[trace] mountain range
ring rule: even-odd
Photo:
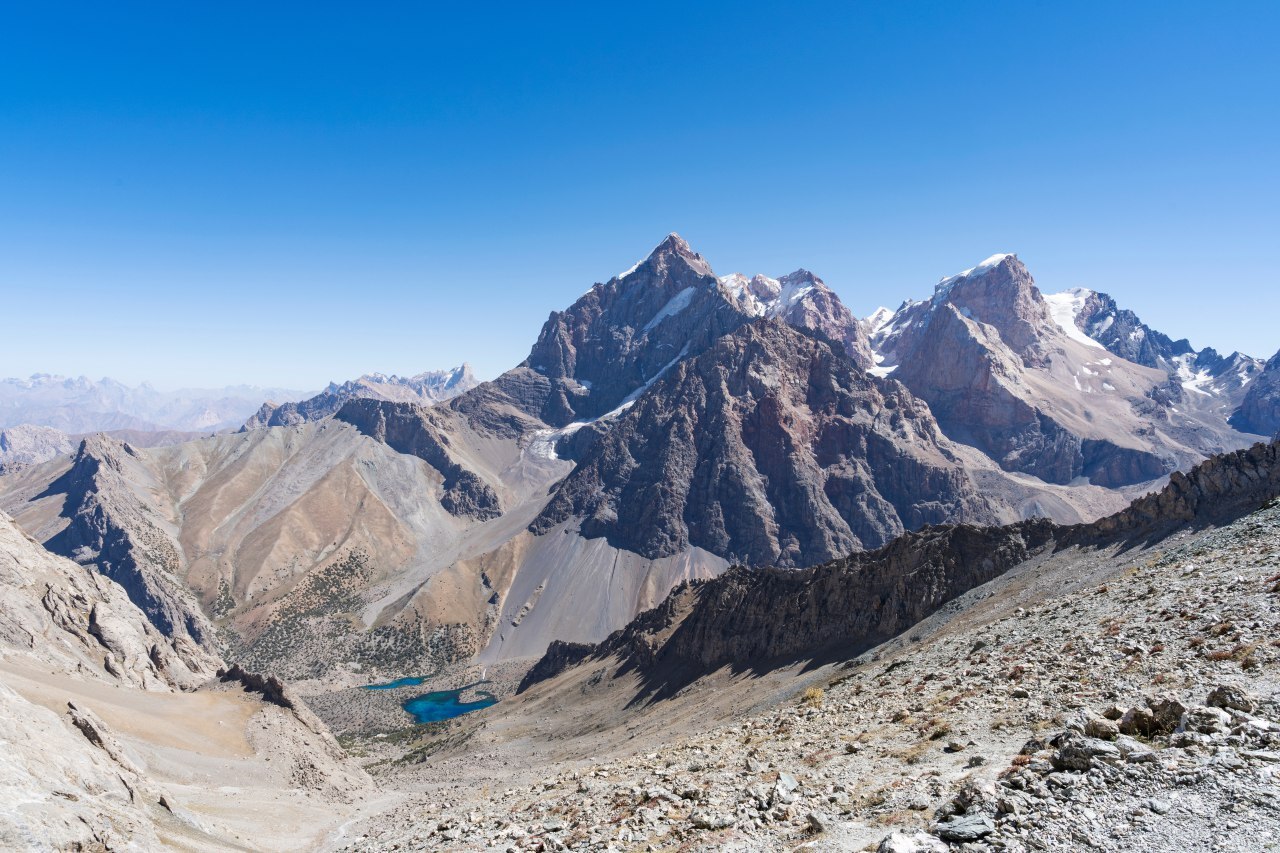
[[[81,849],[353,849],[795,848],[942,851],[983,839],[1016,851],[1033,830],[1051,849],[1100,848],[1159,834],[1146,815],[1161,815],[1179,840],[1206,847],[1202,813],[1171,804],[1225,802],[1258,826],[1275,814],[1267,780],[1279,731],[1273,618],[1280,508],[1280,382],[1280,357],[1225,356],[1153,330],[1107,295],[1082,289],[1044,295],[1017,256],[1002,253],[939,281],[928,297],[857,319],[816,274],[722,275],[675,233],[643,259],[549,316],[524,361],[487,383],[462,367],[408,377],[367,375],[300,400],[264,404],[210,434],[136,429],[78,435],[30,423],[0,429],[0,739],[0,779],[15,795],[0,823],[0,846]],[[61,399],[63,416],[118,410],[124,397],[40,378],[29,399]],[[403,710],[455,701],[468,708],[492,710],[416,727]]]
[[[238,426],[258,409],[264,399],[294,400],[305,396],[301,391],[241,385],[215,389],[183,389],[162,392],[145,383],[135,387],[107,378],[96,381],[84,377],[72,378],[47,374],[37,374],[25,379],[0,379],[0,428],[24,424],[51,427],[71,435],[114,430],[214,432]]]
[[[427,405],[445,400],[469,390],[479,384],[469,365],[465,363],[459,367],[442,371],[430,371],[409,377],[389,376],[381,374],[369,374],[341,383],[330,383],[321,393],[299,401],[267,402],[240,428],[245,430],[266,427],[292,425],[320,419],[333,414],[348,400],[362,398],[409,402]]]
[[[1149,329],[1105,295],[1079,291],[1045,297],[1016,255],[997,255],[939,283],[930,297],[860,321],[820,278],[802,269],[784,276],[716,275],[708,261],[673,233],[642,260],[549,317],[524,361],[491,382],[477,384],[466,367],[410,378],[363,377],[296,404],[264,407],[240,432],[155,449],[105,440],[85,441],[76,453],[0,480],[0,504],[53,550],[88,561],[128,542],[111,570],[145,610],[162,605],[168,625],[203,644],[215,624],[247,664],[341,684],[359,672],[433,667],[472,658],[499,661],[539,655],[551,641],[597,642],[687,580],[715,577],[732,565],[803,567],[883,545],[904,532],[944,523],[1010,523],[1037,516],[1077,524],[1117,510],[1173,472],[1271,433],[1239,411],[1267,416],[1266,405],[1245,402],[1275,371],[1246,356],[1219,357]],[[87,534],[75,533],[79,518],[100,519]],[[166,581],[172,576],[195,596],[189,601]]]

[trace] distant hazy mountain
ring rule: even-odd
[[[145,383],[133,388],[106,377],[96,382],[85,377],[71,378],[46,374],[36,374],[27,379],[0,379],[0,428],[25,424],[52,427],[68,434],[80,434],[121,429],[153,431],[158,430],[213,431],[237,427],[257,410],[265,399],[292,400],[305,396],[305,392],[279,388],[263,388],[243,385],[214,389],[181,389],[173,391],[160,391]]]
[[[381,374],[369,374],[340,384],[332,383],[318,395],[298,402],[275,403],[267,402],[243,425],[244,430],[266,427],[293,425],[317,420],[335,413],[350,399],[372,399],[428,405],[455,397],[479,384],[468,363],[449,370],[425,372],[411,377],[388,376]]]

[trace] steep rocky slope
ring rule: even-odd
[[[1062,527],[1040,519],[1002,527],[940,526],[904,535],[880,550],[861,553],[802,571],[735,569],[716,579],[679,588],[665,602],[595,648],[553,649],[558,664],[538,667],[543,677],[576,656],[596,658],[617,656],[652,680],[650,689],[664,694],[723,666],[765,667],[802,656],[815,659],[835,650],[849,658],[906,630],[961,594],[1026,562],[1039,552],[1076,546],[1103,547],[1165,537],[1175,529],[1230,521],[1280,497],[1280,445],[1279,441],[1207,460],[1186,475],[1175,474],[1164,489],[1139,499],[1121,512],[1089,524]]]
[[[1266,363],[1265,368],[1248,387],[1239,407],[1232,415],[1232,423],[1239,429],[1266,435],[1271,435],[1280,432],[1280,351]]]
[[[442,371],[430,371],[409,377],[390,376],[371,374],[341,383],[332,383],[319,394],[301,401],[279,403],[267,402],[243,425],[242,430],[279,426],[289,426],[317,420],[336,413],[347,401],[355,399],[372,399],[428,405],[450,399],[476,386],[479,382],[472,372],[469,364],[465,363],[459,367]]]
[[[874,361],[866,331],[849,310],[821,279],[807,270],[802,269],[776,280],[760,274],[750,278],[737,273],[718,279],[731,299],[750,316],[781,320],[792,327],[810,330],[843,345],[847,355],[860,367],[870,367]]]
[[[748,280],[741,276],[716,277],[707,261],[676,234],[669,235],[646,259],[605,283],[596,284],[567,310],[551,314],[524,363],[495,380],[488,396],[501,395],[524,412],[554,427],[596,420],[629,403],[678,362],[706,351],[718,338],[759,317],[775,317],[797,327],[818,331],[841,342],[854,359],[867,359],[870,351],[862,327],[820,279],[803,269],[777,280],[761,276]]]
[[[1239,406],[1250,382],[1262,371],[1261,360],[1236,352],[1224,357],[1211,347],[1196,351],[1187,339],[1173,340],[1163,333],[1148,326],[1131,310],[1120,308],[1111,296],[1086,289],[1079,288],[1045,296],[1056,321],[1069,336],[1080,331],[1120,358],[1167,372],[1171,382],[1161,393],[1180,409],[1189,408],[1212,413],[1219,417],[1229,414]]]
[[[66,523],[48,542],[48,548],[94,568],[121,585],[134,603],[163,634],[183,644],[185,648],[211,654],[215,647],[212,627],[196,599],[175,573],[181,565],[178,546],[151,504],[129,487],[120,475],[128,459],[139,453],[127,444],[115,442],[100,434],[83,439],[67,471],[48,488],[64,496],[59,515]]]
[[[534,533],[544,533],[571,518],[580,518],[583,536],[606,536],[613,545],[650,557],[669,556],[695,545],[737,563],[807,565],[865,547],[876,547],[906,529],[951,520],[991,520],[993,512],[979,496],[924,406],[896,382],[871,378],[828,341],[804,334],[777,320],[761,320],[723,338],[703,354],[677,365],[592,446],[532,525]]]

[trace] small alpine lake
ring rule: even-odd
[[[491,693],[480,690],[474,691],[475,699],[463,702],[462,694],[488,682],[480,681],[452,690],[434,691],[414,696],[401,703],[401,707],[412,716],[418,724],[442,721],[497,704],[498,699]],[[390,682],[367,685],[363,689],[374,691],[384,691],[419,685],[426,681],[426,677],[404,677]]]

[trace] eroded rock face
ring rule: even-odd
[[[567,310],[551,314],[522,367],[547,378],[549,386],[535,415],[555,427],[604,415],[667,368],[674,361],[703,349],[748,319],[725,302],[709,264],[674,233],[661,243],[649,257],[628,272],[593,287]]]
[[[1270,436],[1280,432],[1280,351],[1268,361],[1264,370],[1247,387],[1242,403],[1232,416],[1231,423],[1238,429],[1257,434]]]
[[[810,565],[862,547],[876,547],[905,530],[956,519],[982,520],[991,517],[924,406],[898,383],[874,379],[855,366],[835,342],[807,335],[777,320],[761,320],[722,339],[703,355],[680,364],[593,444],[530,529],[540,534],[572,518],[581,519],[581,533],[652,558],[675,554],[693,545],[732,560],[751,564]]]
[[[1202,525],[1223,523],[1255,509],[1280,495],[1280,439],[1267,444],[1259,443],[1250,448],[1210,458],[1187,473],[1175,472],[1163,489],[1138,499],[1123,511],[1089,524],[1070,528],[1070,541],[1103,541],[1115,537],[1155,534],[1183,524]]]
[[[192,688],[211,676],[220,661],[182,633],[166,636],[134,606],[123,587],[90,566],[81,566],[46,552],[19,530],[8,517],[0,513],[0,644],[35,655],[64,671],[90,671],[131,688],[163,691]]]
[[[353,399],[344,404],[334,417],[353,425],[362,432],[401,453],[417,456],[437,470],[443,478],[442,506],[453,515],[486,520],[502,514],[501,501],[493,488],[480,477],[456,461],[449,449],[450,440],[442,421],[443,416],[415,404],[390,402],[367,399]]]
[[[1006,470],[1024,472],[1054,483],[1066,483],[1083,476],[1099,486],[1115,487],[1157,478],[1167,472],[1167,462],[1155,453],[1121,446],[1109,440],[1081,436],[1040,406],[1020,375],[1024,368],[989,327],[969,319],[953,303],[940,305],[908,358],[893,375],[928,402],[944,431],[956,440],[978,447]],[[1023,347],[1035,357],[1043,358],[1040,344]],[[1031,324],[1019,322],[1013,328],[1024,331]]]
[[[778,319],[796,328],[808,330],[842,345],[847,355],[860,367],[869,368],[875,363],[865,328],[820,278],[808,270],[800,269],[776,280],[760,274],[750,278],[736,273],[720,278],[722,290],[735,306],[750,316]]]
[[[1216,413],[1171,420],[1182,389],[1169,375],[1112,357],[1079,329],[1064,329],[1022,263],[1013,255],[1001,255],[939,283],[930,301],[907,304],[893,316],[877,318],[875,342],[884,365],[893,366],[892,375],[928,403],[948,437],[983,451],[1007,471],[1030,474],[1052,483],[1066,484],[1083,477],[1096,485],[1113,488],[1157,479],[1182,464],[1191,464],[1205,452],[1221,451],[1241,444]],[[1074,311],[1075,301],[1063,307]]]
[[[1135,363],[1166,370],[1175,358],[1196,353],[1187,338],[1175,341],[1166,335],[1149,327],[1131,310],[1121,309],[1110,295],[1091,291],[1080,291],[1081,307],[1075,318],[1078,327],[1112,353]]]
[[[1096,523],[1064,527],[1040,519],[1000,527],[944,526],[905,534],[878,551],[858,553],[808,570],[736,568],[714,580],[682,585],[663,602],[590,651],[568,649],[534,667],[547,678],[585,658],[613,655],[645,674],[649,691],[669,691],[725,665],[764,666],[791,659],[814,658],[838,647],[841,657],[852,657],[906,630],[958,595],[992,579],[1045,550],[1072,545],[1103,545],[1162,536],[1181,526],[1218,524],[1251,512],[1280,496],[1280,445],[1280,441],[1212,458],[1185,475],[1175,473],[1167,487]]]
[[[1169,375],[1169,384],[1158,392],[1168,405],[1213,409],[1219,418],[1224,407],[1229,411],[1240,405],[1246,386],[1262,371],[1263,361],[1237,352],[1224,356],[1209,347],[1196,351],[1187,339],[1176,340],[1146,325],[1133,311],[1119,307],[1110,295],[1078,287],[1072,290],[1046,297],[1061,312],[1054,317],[1060,325],[1068,323],[1112,353],[1128,361],[1163,371]]]

